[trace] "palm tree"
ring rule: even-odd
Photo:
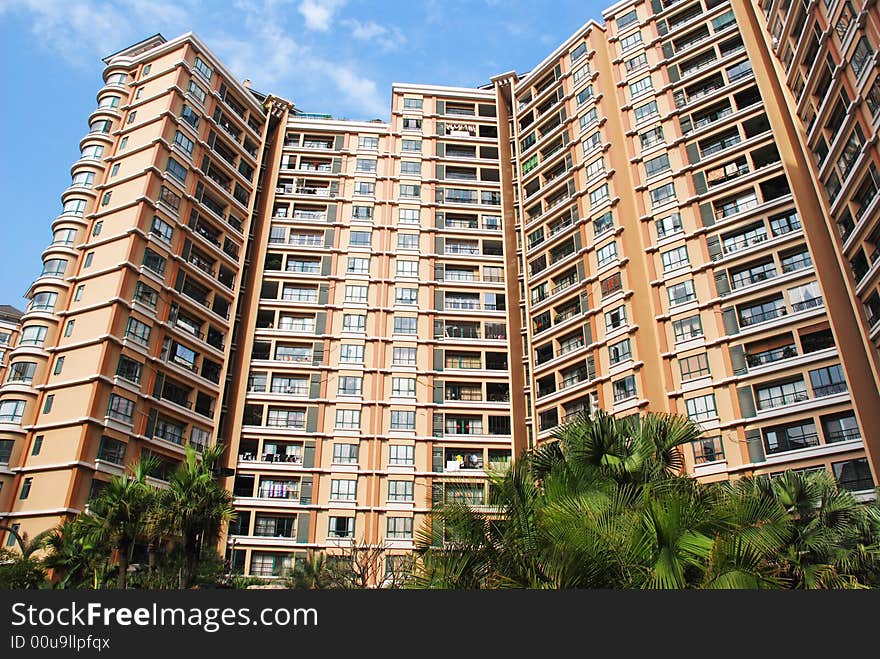
[[[26,533],[21,533],[15,528],[0,524],[0,531],[6,531],[13,536],[18,547],[18,552],[11,551],[4,548],[0,553],[0,588],[37,588],[45,584],[46,574],[40,560],[35,556],[37,552],[42,550],[44,541],[48,533],[45,531],[30,539]]]
[[[147,517],[154,504],[156,490],[146,482],[146,477],[155,464],[153,460],[139,460],[128,467],[131,473],[120,476],[114,476],[91,503],[89,513],[79,518],[85,529],[85,538],[94,546],[104,546],[109,548],[115,553],[118,565],[118,575],[117,584],[120,589],[126,588],[128,565],[136,543],[141,539],[147,521]]]
[[[58,578],[53,587],[60,589],[77,588],[92,584],[97,587],[99,571],[103,582],[103,574],[106,567],[107,547],[95,544],[90,536],[91,525],[82,516],[71,520],[65,520],[49,532],[44,539],[43,546],[47,551],[42,564]]]
[[[491,478],[489,506],[478,509],[460,504],[441,504],[419,538],[419,565],[413,587],[450,588],[731,588],[836,587],[876,582],[879,569],[880,508],[860,506],[849,493],[838,491],[830,477],[787,475],[781,479],[746,479],[734,483],[703,484],[683,474],[682,446],[700,437],[701,428],[686,418],[651,413],[638,420],[619,420],[601,412],[591,417],[583,416],[557,429],[555,441],[524,454],[507,475]]]
[[[186,447],[185,459],[171,475],[168,488],[160,492],[154,514],[154,524],[168,535],[179,539],[184,557],[183,565],[179,577],[179,588],[184,589],[190,587],[194,568],[204,548],[217,543],[223,524],[235,518],[231,493],[219,486],[213,473],[214,467],[219,464],[226,448],[222,445],[216,445],[203,450],[201,455],[191,447]]]

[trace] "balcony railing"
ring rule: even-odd
[[[847,391],[847,386],[845,382],[836,382],[838,383],[833,383],[816,387],[813,387],[814,396],[821,397],[829,396]]]
[[[804,401],[809,400],[808,394],[805,392],[799,392],[785,393],[773,396],[765,397],[759,397],[758,404],[758,408],[762,410],[767,409],[771,409]]]
[[[798,353],[794,345],[790,345],[747,355],[746,356],[746,361],[749,367],[756,367],[786,359],[796,357]]]
[[[741,326],[745,327],[755,325],[766,321],[784,316],[788,313],[786,307],[778,307],[766,311],[746,316],[740,315],[739,321]]]
[[[798,312],[814,308],[822,307],[823,303],[823,299],[820,295],[816,297],[810,298],[802,301],[793,303],[792,306],[794,312]]]

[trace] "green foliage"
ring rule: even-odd
[[[779,479],[749,478],[727,483],[703,484],[680,474],[683,466],[681,447],[699,437],[701,429],[687,418],[650,413],[637,422],[629,419],[621,421],[601,412],[591,417],[582,416],[556,430],[556,441],[524,454],[506,475],[494,477],[488,508],[472,508],[459,503],[438,505],[431,523],[420,532],[418,569],[412,587],[465,589],[508,588],[847,588],[880,584],[880,507],[860,504],[827,474],[787,473]]]

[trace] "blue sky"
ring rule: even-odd
[[[96,105],[95,94],[101,85],[102,57],[160,31],[169,39],[190,30],[198,34],[240,79],[250,78],[254,88],[289,98],[302,110],[355,119],[388,118],[391,82],[471,86],[486,83],[491,75],[511,70],[527,71],[590,18],[600,19],[601,10],[613,2],[557,0],[551,3],[534,0],[238,0],[222,3],[209,0],[0,0],[0,79],[5,91],[0,113],[0,194],[4,200],[3,238],[0,242],[0,302],[24,308],[23,295],[40,270],[40,254],[51,239],[50,225],[60,208],[59,194],[70,182],[70,166],[79,156],[78,142],[86,134],[88,116]]]

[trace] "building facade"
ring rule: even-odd
[[[880,109],[873,51],[880,38],[877,10],[840,0],[820,5],[714,0],[621,2],[583,26],[528,73],[504,72],[479,89],[394,84],[390,121],[357,122],[301,113],[290,101],[256,92],[235,79],[192,33],[167,41],[158,35],[107,58],[102,87],[38,277],[29,291],[19,339],[11,336],[0,400],[0,516],[31,535],[84,508],[106,480],[141,454],[156,456],[158,486],[187,446],[227,445],[228,486],[239,514],[224,540],[230,568],[253,576],[280,576],[309,550],[381,549],[384,575],[404,568],[433,503],[442,499],[485,505],[488,474],[503,470],[524,449],[552,439],[555,426],[601,408],[622,417],[653,411],[685,414],[702,425],[705,436],[686,451],[687,472],[707,481],[810,468],[830,470],[842,486],[870,497],[880,456],[878,381],[880,358],[876,116]]]

